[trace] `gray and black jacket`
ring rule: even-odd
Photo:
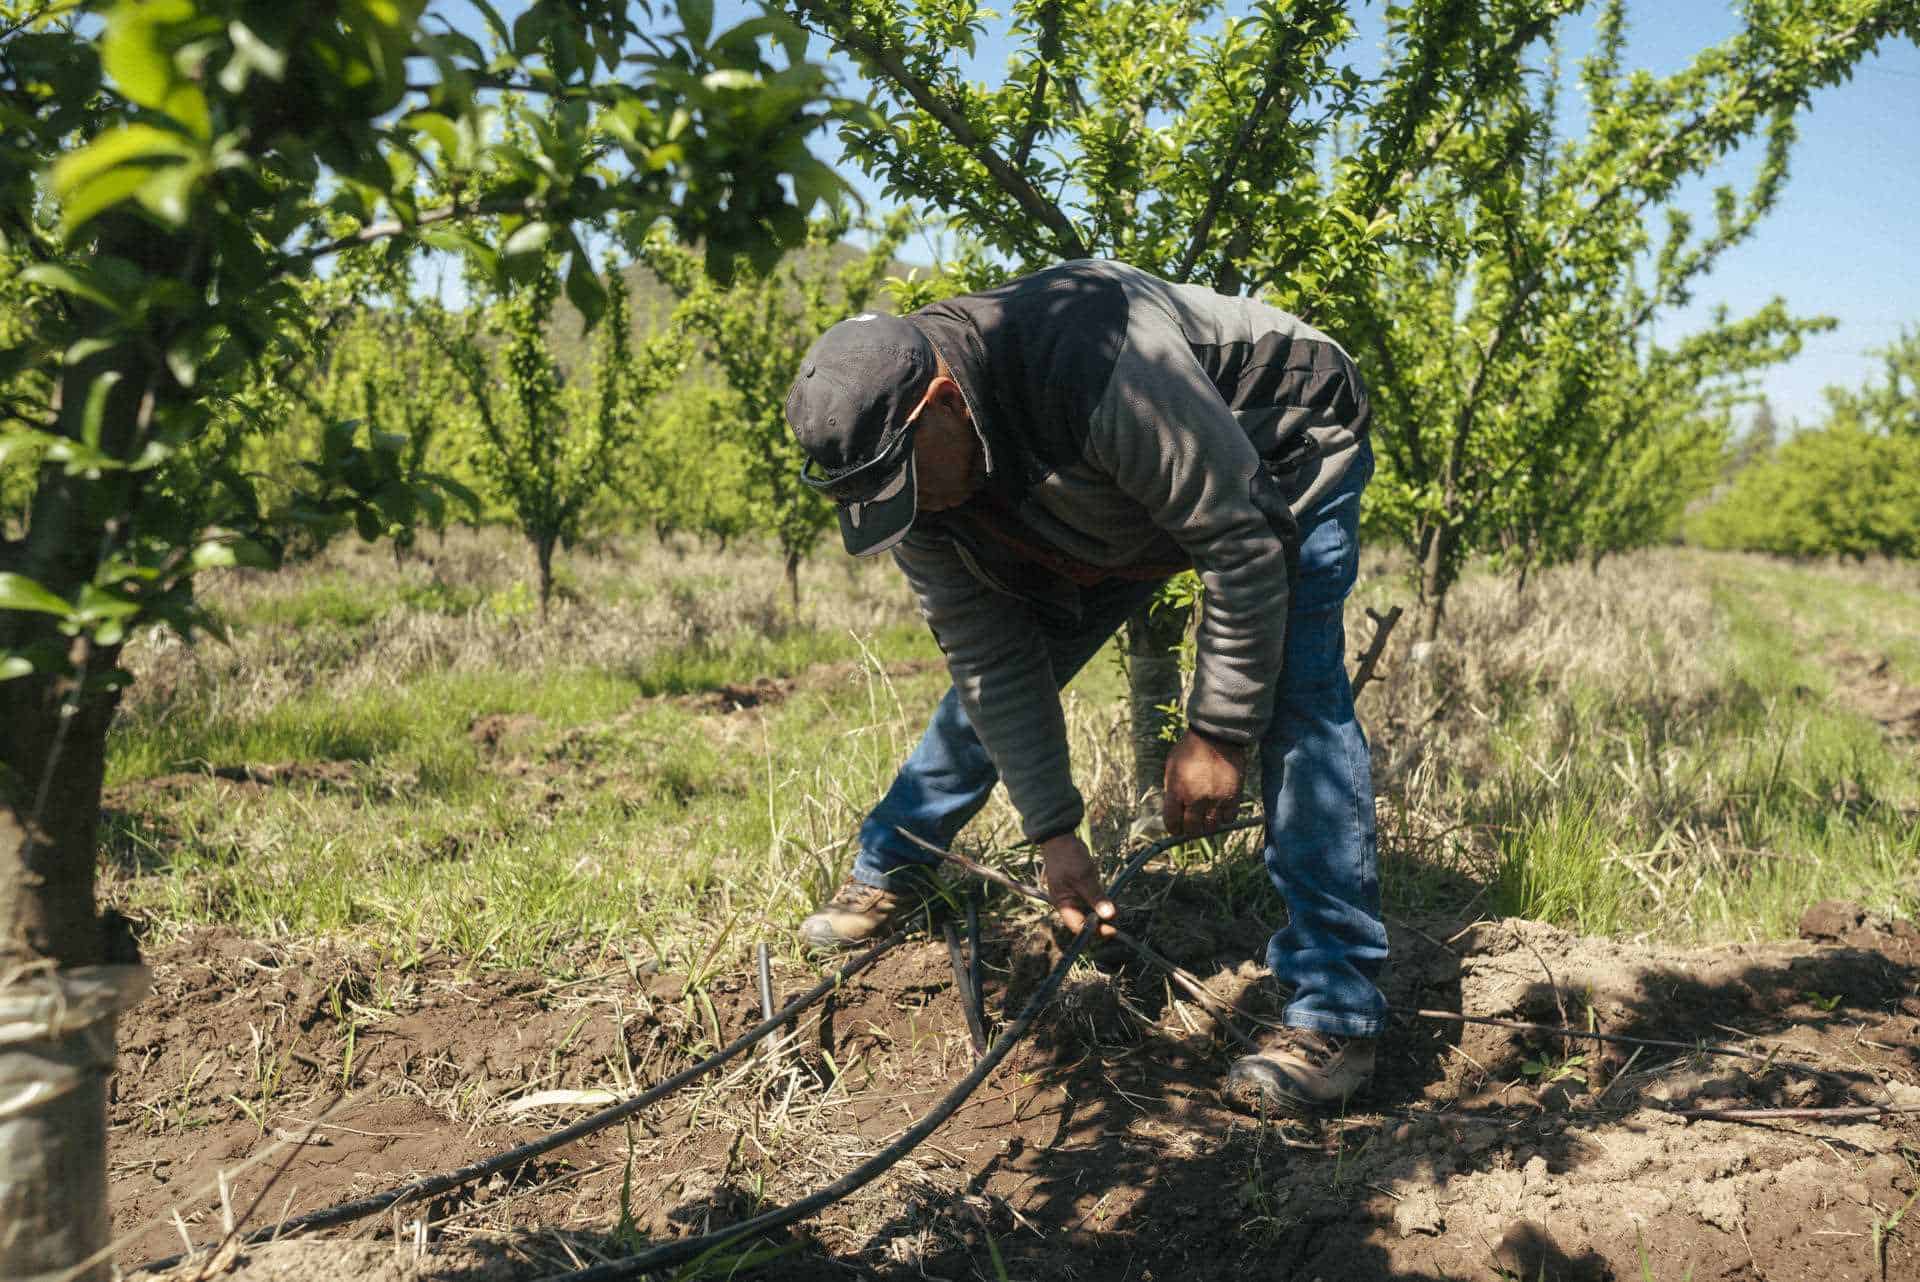
[[[1072,625],[1080,586],[1101,575],[1156,578],[1191,565],[1207,590],[1187,722],[1207,737],[1241,745],[1259,739],[1270,719],[1282,660],[1296,519],[1341,483],[1370,424],[1366,393],[1350,358],[1336,343],[1286,312],[1198,287],[1174,285],[1115,261],[1079,260],[1025,276],[1002,287],[933,304],[908,318],[934,343],[962,391],[988,451],[986,491],[955,513],[923,513],[894,553],[919,598],[971,722],[998,769],[1030,839],[1044,838],[1077,826],[1084,809],[1070,774],[1064,721],[1042,633],[1044,623]]]

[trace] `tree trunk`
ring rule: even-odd
[[[534,541],[538,574],[540,614],[543,625],[548,619],[550,602],[553,586],[552,562],[556,540],[550,537],[537,537]]]
[[[1147,605],[1136,612],[1126,624],[1133,760],[1133,786],[1135,800],[1162,786],[1166,761],[1173,745],[1166,732],[1176,719],[1168,709],[1178,706],[1181,691],[1179,647],[1192,611],[1165,605],[1156,611]]]
[[[0,610],[0,649],[36,655],[50,667],[63,656],[76,670],[36,673],[0,683],[0,1084],[0,1278],[29,1278],[69,1271],[107,1250],[110,1229],[106,1174],[106,1084],[114,1059],[114,1014],[143,992],[131,937],[110,944],[94,904],[96,845],[107,733],[118,697],[96,682],[117,667],[119,648],[66,639],[50,615]],[[52,464],[39,472],[24,539],[0,548],[0,568],[23,574],[63,599],[73,601],[138,516],[144,473],[72,475]],[[138,455],[158,397],[175,390],[150,356],[165,346],[152,335],[126,334],[107,317],[93,316],[93,332],[116,335],[110,342],[78,346],[61,373],[57,431],[71,440],[96,435],[100,452],[124,460]],[[178,244],[137,218],[111,221],[101,248],[143,264],[180,257]],[[71,1276],[82,1282],[106,1278],[113,1265],[107,1258]]]
[[[800,590],[798,572],[801,561],[801,554],[799,550],[789,548],[787,552],[785,563],[785,576],[789,594],[792,616],[797,621],[800,615]]]
[[[1424,542],[1421,584],[1421,600],[1424,608],[1419,639],[1424,642],[1436,642],[1443,617],[1446,597],[1452,585],[1453,571],[1451,554],[1458,534],[1450,526],[1433,527]]]
[[[120,1003],[80,999],[103,962],[131,960],[128,948],[113,957],[94,906],[95,851],[106,734],[115,703],[111,695],[96,695],[61,713],[74,684],[66,678],[31,676],[0,684],[0,861],[0,1024],[9,1026],[0,1048],[0,1131],[0,1277],[30,1278],[71,1268],[104,1249],[109,1239],[106,1149],[106,1084],[114,1062],[113,1012]],[[83,1282],[106,1279],[112,1262],[105,1260],[77,1276]],[[114,655],[104,654],[90,664],[95,671],[113,666]]]

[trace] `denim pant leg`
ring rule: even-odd
[[[1371,452],[1356,461],[1351,479],[1305,522],[1304,538],[1289,609],[1285,663],[1272,724],[1262,742],[1262,794],[1266,810],[1266,866],[1288,907],[1289,922],[1269,943],[1268,962],[1275,977],[1295,990],[1283,1018],[1287,1025],[1339,1036],[1376,1036],[1385,1023],[1385,1000],[1375,983],[1388,949],[1381,915],[1373,797],[1367,742],[1357,721],[1345,662],[1342,605],[1357,575],[1357,528],[1360,494],[1372,470]]]
[[[896,826],[945,848],[987,801],[999,774],[972,728],[956,691],[950,687],[933,713],[923,738],[902,767],[882,801],[863,822],[853,876],[860,883],[885,888],[891,871],[906,865],[928,865],[940,862],[895,831]],[[1082,592],[1081,622],[1072,629],[1045,631],[1049,658],[1057,682],[1062,688],[1135,610],[1150,600],[1159,582],[1111,580]]]

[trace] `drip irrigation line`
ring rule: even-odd
[[[332,1227],[377,1214],[399,1204],[432,1197],[512,1168],[618,1123],[740,1055],[789,1020],[868,967],[907,938],[907,932],[901,930],[845,964],[773,1015],[707,1058],[670,1077],[641,1094],[521,1146],[449,1172],[422,1178],[372,1195],[305,1214],[256,1230],[240,1239],[242,1245],[252,1245],[295,1233]],[[170,1268],[188,1257],[179,1255],[138,1265],[131,1272],[153,1272]]]
[[[1108,924],[1115,938],[1151,965],[1159,967],[1195,999],[1231,1040],[1255,1052],[1261,1049],[1257,1041],[1247,1035],[1233,1021],[1236,1016],[1260,1026],[1276,1027],[1274,1022],[1241,1010],[1232,1003],[1211,992],[1198,978],[1125,930]],[[1037,888],[956,852],[938,847],[900,829],[910,840],[966,872],[1043,904],[1051,904],[1050,898]],[[1222,833],[1256,825],[1260,821],[1248,819],[1222,829]]]
[[[544,1282],[611,1282],[633,1278],[724,1249],[770,1230],[793,1224],[856,1192],[898,1162],[943,1124],[994,1070],[1025,1034],[1093,937],[1100,922],[1090,917],[1013,1023],[1008,1026],[977,1065],[899,1139],[833,1183],[797,1201],[716,1232],[663,1244],[643,1253],[548,1278]],[[1110,882],[1110,892],[1117,893],[1149,860],[1166,849],[1196,838],[1168,838],[1136,853]]]
[[[976,889],[975,893],[968,894],[966,901],[966,921],[968,941],[968,965],[969,1005],[973,1019],[980,1027],[984,1036],[985,1022],[984,991],[981,974],[981,941],[978,910],[980,897]]]
[[[1818,1077],[1831,1079],[1850,1087],[1855,1084],[1855,1079],[1805,1063],[1722,1044],[1651,1039],[1557,1026],[1419,1008],[1390,1005],[1387,1009],[1396,1014],[1439,1021],[1469,1023],[1521,1031],[1541,1033],[1642,1047],[1673,1050],[1751,1059]]]
[[[1394,1014],[1438,1021],[1467,1023],[1649,1048],[1666,1049],[1752,1059],[1851,1086],[1854,1079],[1806,1063],[1721,1044],[1681,1042],[1583,1030],[1566,1025],[1550,1025],[1389,1004],[1387,1009]],[[1272,1025],[1213,993],[1197,978],[1128,933],[1115,927],[1115,936],[1151,964],[1158,966],[1200,1002],[1234,1041],[1256,1046],[1232,1021],[1233,1015],[1267,1027]],[[917,845],[973,875],[1041,903],[1051,902],[1041,890],[959,853],[938,847],[900,830]],[[1243,821],[1238,827],[1250,827],[1253,821]]]
[[[1920,1105],[1878,1105],[1880,1106],[1732,1109],[1678,1109],[1668,1110],[1672,1115],[1695,1120],[1711,1120],[1738,1122],[1784,1119],[1823,1120],[1865,1119],[1907,1114],[1920,1113]]]

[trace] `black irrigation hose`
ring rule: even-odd
[[[376,1214],[404,1202],[434,1197],[463,1185],[505,1171],[620,1122],[705,1074],[724,1065],[906,940],[907,932],[901,930],[845,964],[806,993],[790,1001],[785,1007],[706,1059],[665,1080],[641,1094],[521,1146],[452,1171],[416,1180],[363,1198],[308,1213],[246,1234],[240,1241],[247,1246],[299,1232],[332,1227]],[[175,1256],[138,1265],[131,1272],[150,1272],[171,1268],[187,1257]]]
[[[548,1278],[545,1282],[608,1282],[633,1278],[707,1254],[766,1231],[791,1225],[854,1193],[902,1159],[960,1107],[1028,1031],[1035,1018],[1051,1000],[1061,981],[1092,939],[1099,922],[1091,917],[1014,1021],[968,1075],[895,1142],[835,1182],[799,1200],[717,1232],[666,1243],[643,1253]],[[1191,837],[1168,838],[1138,852],[1110,882],[1109,895],[1116,893],[1154,856],[1174,846],[1232,829]]]
[[[966,898],[966,921],[968,940],[968,980],[971,1020],[984,1031],[985,1026],[984,993],[981,975],[981,943],[978,912],[980,897],[977,886]]]

